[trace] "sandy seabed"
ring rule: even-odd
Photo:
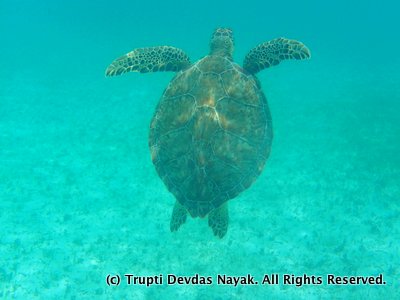
[[[141,77],[135,75],[122,78],[91,81],[87,78],[76,79],[72,82],[53,78],[32,79],[31,74],[23,74],[16,78],[4,77],[0,108],[0,223],[2,230],[0,238],[0,299],[33,299],[122,299],[126,297],[137,299],[179,298],[192,299],[258,299],[262,296],[277,299],[384,299],[393,299],[399,292],[400,238],[400,185],[400,149],[399,92],[393,89],[392,80],[368,88],[368,78],[353,76],[347,81],[342,78],[331,78],[300,67],[302,74],[285,76],[299,67],[288,67],[275,71],[275,76],[260,76],[273,116],[275,136],[271,156],[263,173],[254,185],[230,203],[230,222],[228,234],[221,240],[214,237],[205,220],[191,219],[176,233],[169,232],[169,222],[174,199],[158,177],[151,162],[147,144],[148,126],[159,97],[171,76],[167,74]],[[148,276],[163,274],[217,276],[217,274],[242,275],[249,273],[260,279],[267,273],[325,276],[330,273],[341,275],[384,275],[387,286],[329,286],[325,284],[299,287],[281,284],[276,286],[163,285],[150,287],[134,285],[106,286],[106,275],[127,273]]]

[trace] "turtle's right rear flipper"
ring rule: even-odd
[[[159,47],[138,48],[118,58],[111,63],[106,70],[106,76],[114,76],[129,72],[138,72],[143,73],[161,71],[179,71],[190,65],[189,57],[180,49],[169,46],[157,46]]]
[[[227,203],[223,203],[220,207],[215,209],[209,213],[208,218],[208,225],[212,228],[214,235],[220,238],[223,238],[226,233],[228,228],[229,218],[228,211],[228,207]]]

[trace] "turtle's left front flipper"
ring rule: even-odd
[[[106,70],[106,76],[114,76],[133,71],[143,73],[161,71],[179,71],[190,65],[190,60],[186,53],[177,48],[169,46],[156,46],[158,47],[138,48],[118,58],[111,63]]]
[[[290,59],[294,59],[301,60],[310,58],[311,56],[309,49],[302,43],[298,41],[284,38],[279,38],[260,44],[254,48],[246,55],[243,66],[245,70],[253,74],[254,74],[266,68],[279,64],[283,60]]]

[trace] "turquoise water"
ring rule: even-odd
[[[347,1],[286,1],[281,4],[268,1],[177,1],[144,3],[135,1],[29,1],[1,0],[0,6],[0,229],[0,299],[258,299],[264,297],[275,299],[396,299],[400,294],[400,97],[398,8],[394,1],[364,1],[356,6]],[[252,187],[230,202],[230,225],[227,235],[221,240],[214,237],[205,220],[190,219],[175,233],[170,233],[169,224],[174,199],[157,175],[150,158],[147,142],[150,121],[162,92],[172,77],[173,73],[129,74],[114,78],[104,77],[104,70],[113,59],[137,47],[160,45],[172,45],[183,49],[194,61],[207,54],[210,34],[217,26],[228,26],[234,30],[236,46],[234,57],[240,64],[248,51],[257,44],[281,36],[302,40],[312,51],[312,60],[285,62],[258,75],[271,109],[274,125],[274,141],[271,155],[263,173]],[[323,284],[298,286],[285,284],[245,286],[216,285],[217,274],[244,275],[250,273],[260,284],[265,273],[323,276]],[[165,284],[149,286],[131,285],[107,286],[107,274],[163,275]],[[330,273],[345,276],[383,276],[387,285],[329,286],[324,278]],[[213,277],[212,285],[167,285],[167,274],[192,276],[196,274]]]

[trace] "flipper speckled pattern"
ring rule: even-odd
[[[214,235],[220,238],[221,238],[226,234],[228,227],[229,220],[228,207],[227,203],[224,203],[224,204],[210,212],[208,216],[208,225],[212,228]]]
[[[254,48],[246,55],[243,66],[245,70],[253,74],[254,74],[266,68],[279,64],[282,60],[291,59],[301,60],[310,58],[311,56],[309,49],[302,43],[298,41],[284,38],[281,37],[264,43],[260,44]]]
[[[185,207],[178,202],[177,200],[174,206],[171,220],[170,224],[170,228],[171,232],[177,231],[181,225],[185,223],[187,218],[187,211]]]
[[[143,73],[161,71],[179,71],[189,66],[190,64],[189,57],[180,49],[169,46],[158,46],[156,47],[138,48],[118,58],[112,62],[106,70],[106,76],[114,76],[129,72],[138,72]]]

